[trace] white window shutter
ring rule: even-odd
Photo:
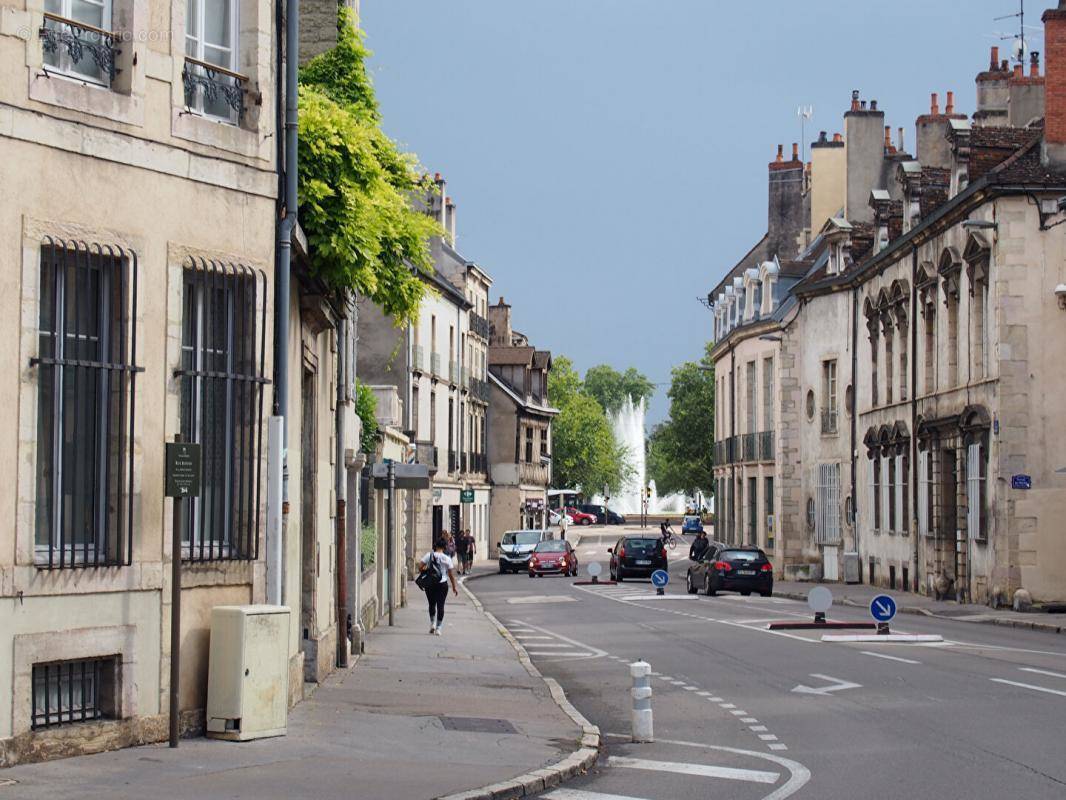
[[[919,531],[920,535],[928,535],[929,531],[928,505],[929,495],[929,451],[920,451],[918,453],[918,517]]]
[[[894,494],[896,529],[900,531],[904,530],[903,519],[903,459],[902,455],[896,455],[894,459],[895,477]]]
[[[889,490],[890,488],[889,471],[891,468],[891,462],[889,456],[883,456],[881,460],[881,483],[880,487],[881,495],[881,505],[882,529],[891,533],[889,505],[892,500]]]
[[[876,521],[875,514],[876,490],[874,464],[874,459],[868,460],[868,496],[866,506],[865,516],[869,522],[868,528],[871,532],[875,532],[875,527]]]
[[[977,539],[980,535],[980,468],[979,464],[980,454],[980,445],[975,443],[968,446],[967,453],[967,526],[969,539]]]

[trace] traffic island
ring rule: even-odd
[[[877,624],[872,622],[850,621],[800,621],[789,620],[772,622],[767,625],[767,630],[815,630],[834,629],[838,630],[845,629],[876,630]]]

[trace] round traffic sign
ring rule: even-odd
[[[870,605],[870,611],[873,618],[878,622],[888,622],[893,619],[897,612],[897,606],[895,600],[889,595],[882,594],[873,598]]]
[[[833,600],[831,591],[827,588],[823,586],[816,586],[809,591],[807,598],[808,606],[816,613],[825,613],[831,607]]]
[[[602,572],[602,565],[598,562],[590,562],[587,567],[587,572],[591,577],[595,577],[599,576]]]
[[[653,571],[651,577],[651,581],[654,586],[658,588],[665,587],[669,581],[669,575],[667,571],[660,569]]]

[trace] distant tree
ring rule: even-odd
[[[356,383],[355,410],[361,421],[361,430],[360,449],[371,459],[376,451],[377,438],[379,431],[379,427],[376,416],[377,400],[373,392],[368,385],[361,383]]]
[[[590,368],[586,371],[584,383],[585,391],[597,399],[605,411],[612,412],[617,411],[625,401],[626,396],[632,397],[634,403],[649,399],[654,392],[655,387],[648,378],[630,366],[623,374],[608,365],[599,365]]]
[[[650,477],[655,480],[657,492],[661,495],[677,492],[692,495],[699,491],[709,495],[713,489],[713,464],[715,384],[712,362],[709,355],[711,345],[707,345],[704,357],[698,362],[686,362],[673,369],[671,384],[668,394],[670,401],[669,418],[652,431],[648,445],[647,470]]]
[[[578,393],[582,391],[583,387],[580,375],[574,368],[572,362],[568,357],[560,355],[553,358],[551,369],[548,376],[548,394],[549,402],[557,408],[562,408]]]
[[[605,483],[613,491],[619,489],[631,471],[628,455],[615,439],[603,409],[595,398],[583,392],[577,392],[568,399],[553,423],[553,477],[556,488],[581,489],[588,495],[600,491]]]

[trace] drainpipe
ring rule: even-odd
[[[347,361],[347,335],[348,320],[342,317],[338,321],[336,340],[337,359],[336,364],[335,455],[334,461],[336,504],[335,528],[336,584],[336,605],[339,630],[337,640],[337,667],[349,666],[350,642],[352,638],[352,620],[347,611],[348,607],[346,513],[347,481],[344,455],[345,443],[346,384],[348,368]]]
[[[730,535],[729,544],[736,544],[736,522],[737,518],[736,501],[737,496],[736,487],[736,461],[735,456],[731,461],[731,483],[729,491]],[[735,396],[735,352],[733,344],[730,344],[730,374],[729,378],[730,390],[730,440],[735,439],[736,431]]]
[[[920,586],[919,565],[920,538],[917,522],[918,513],[917,504],[917,431],[916,427],[917,415],[917,295],[916,285],[918,266],[918,245],[912,245],[912,273],[910,291],[910,390],[911,399],[910,450],[910,461],[909,468],[911,482],[910,486],[911,502],[911,531],[914,537],[913,564],[913,590],[917,595]]]
[[[862,565],[860,549],[859,520],[859,494],[857,486],[857,362],[859,290],[857,286],[852,289],[851,362],[852,406],[850,416],[850,436],[851,440],[850,455],[850,474],[853,517],[851,521],[853,533],[854,552],[859,561],[859,575],[862,571]]]

